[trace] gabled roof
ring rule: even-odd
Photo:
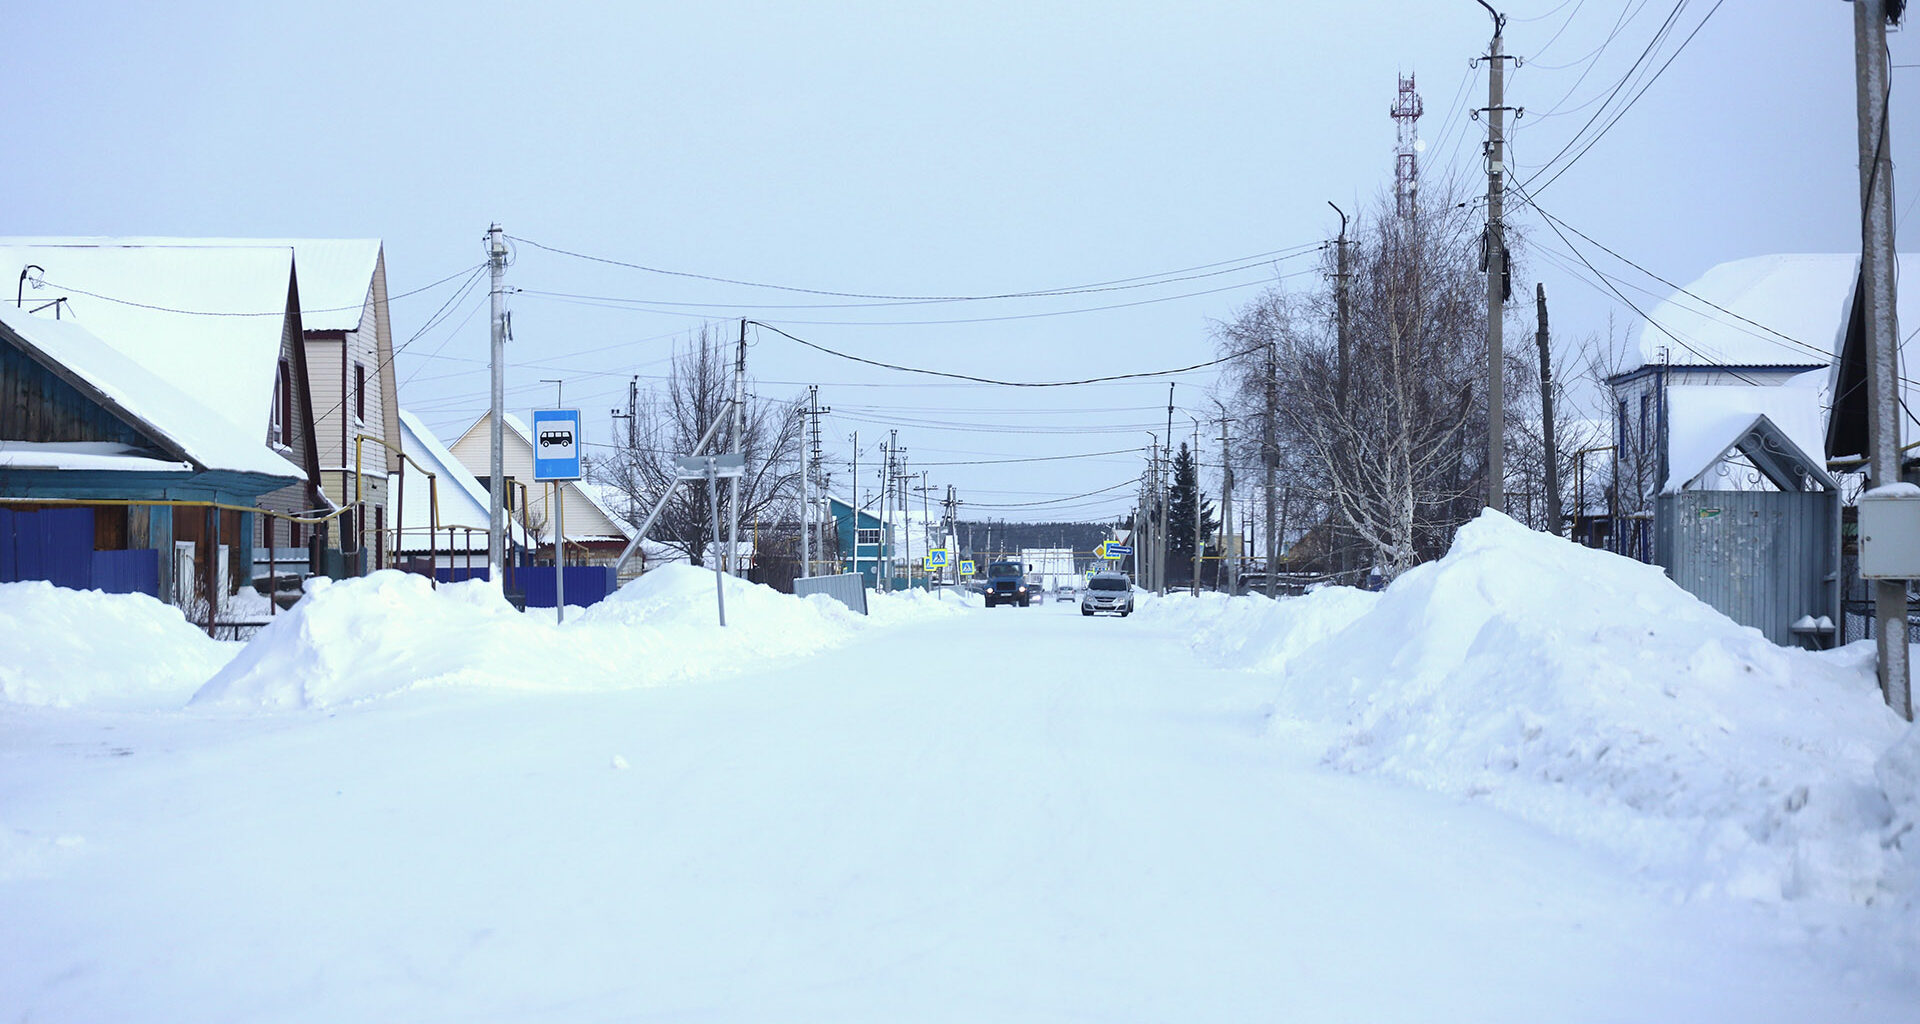
[[[299,479],[306,475],[295,463],[271,451],[258,433],[236,433],[220,416],[115,346],[97,337],[75,320],[56,321],[0,305],[0,323],[32,356],[157,443],[167,455],[201,469],[240,472]],[[47,443],[28,447],[12,444],[15,468],[28,468],[28,452],[41,464],[55,455]],[[72,454],[96,457],[112,454],[100,447],[77,443],[69,447]],[[83,468],[78,462],[65,466],[47,465],[43,468]],[[121,468],[155,468],[125,464]]]
[[[62,322],[75,321],[94,336],[128,355],[250,440],[265,445],[289,300],[294,288],[294,256],[291,247],[135,247],[64,243],[41,245],[0,245],[0,278],[16,279],[29,264],[43,269],[29,276],[21,304],[25,310],[65,297],[58,314]],[[52,321],[54,309],[39,314]]]
[[[1642,365],[1771,367],[1775,366],[1824,366],[1836,357],[1857,273],[1858,254],[1773,254],[1720,263],[1685,288],[1693,296],[1677,292],[1648,310],[1648,321],[1640,325],[1633,353]],[[1904,292],[1900,297],[1899,319],[1906,323],[1920,316],[1920,298],[1909,302]],[[1920,274],[1920,256],[1902,255],[1899,259],[1903,280],[1908,269]]]
[[[406,487],[389,489],[394,503],[400,504],[403,490],[405,500],[396,517],[407,532],[403,550],[426,550],[425,533],[435,523],[432,499],[438,497],[438,526],[464,526],[484,531],[490,527],[490,495],[471,473],[416,416],[404,409],[400,411],[402,446],[407,456],[437,477],[433,490],[409,465]],[[452,541],[438,540],[432,546],[443,550],[450,546],[458,550],[475,541],[480,549],[487,547],[486,534],[457,531]],[[512,544],[525,545],[527,539],[519,524],[509,517],[508,532]]]
[[[359,326],[364,306],[368,300],[382,247],[381,239],[192,238],[135,236],[131,237],[32,237],[0,238],[0,247],[189,248],[265,248],[292,249],[295,255],[304,331],[352,331]],[[49,270],[49,281],[57,279]]]
[[[1818,389],[1809,387],[1674,386],[1667,389],[1669,428],[1668,478],[1663,489],[1667,493],[1695,487],[1703,475],[1739,448],[1761,471],[1783,490],[1798,490],[1803,475],[1830,489],[1833,485],[1820,456],[1824,437],[1824,417]]]
[[[631,541],[635,529],[614,512],[591,488],[580,486],[580,482],[568,481],[562,485],[562,494],[578,497],[578,502],[568,502],[562,507],[571,514],[578,513],[584,508],[603,519],[605,523],[585,526],[570,520],[567,526],[568,541],[588,542],[610,540]],[[526,464],[531,467],[535,449],[532,434],[526,423],[513,413],[504,413],[502,417],[503,455],[513,451],[523,456]],[[453,444],[455,449],[466,447],[467,439],[487,430],[491,413],[482,413]],[[529,504],[537,508],[544,505],[546,499],[536,492],[529,497]],[[532,471],[530,467],[525,483],[539,489],[531,479]],[[508,475],[513,475],[509,466]]]

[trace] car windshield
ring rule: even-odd
[[[1023,575],[1023,567],[1018,563],[994,563],[989,566],[988,575],[992,577],[1005,577],[1012,576],[1017,577]]]
[[[1127,580],[1116,578],[1095,578],[1088,584],[1089,590],[1104,591],[1125,591],[1130,588]]]

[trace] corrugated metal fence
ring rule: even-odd
[[[868,614],[864,574],[849,574],[798,578],[794,580],[794,594],[803,597],[813,594],[824,594],[835,599],[860,614]]]
[[[1832,492],[1724,491],[1684,491],[1661,496],[1656,525],[1656,559],[1678,585],[1741,624],[1756,627],[1774,643],[1791,646],[1798,642],[1791,624],[1804,616],[1838,618],[1838,500]]]

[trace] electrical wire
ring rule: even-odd
[[[259,312],[198,310],[170,307],[131,300],[91,291],[67,284],[43,279],[36,283],[36,287],[51,287],[57,290],[82,295],[125,306],[172,314],[213,317],[283,317],[287,312],[285,308]],[[409,297],[435,288],[464,274],[486,269],[483,263],[456,272],[424,286],[390,296],[388,302]],[[364,308],[364,302],[351,306],[312,308],[302,308],[301,315],[358,310]]]
[[[1233,263],[1249,263],[1318,248],[1322,243],[1303,244],[1252,255],[1159,273],[1062,287],[992,294],[964,295],[902,295],[843,291],[764,283],[689,272],[671,270],[568,250],[527,239],[516,240],[559,255],[651,273],[748,287],[834,297],[911,303],[934,302],[981,301],[1074,294],[1138,282],[1151,282],[1155,279],[1210,269]]]
[[[804,346],[838,358],[891,370],[999,386],[1030,388],[1046,388],[1076,386],[1142,378],[1159,377],[1188,372],[1221,364],[1262,349],[1264,344],[1214,359],[1180,368],[1139,372],[1076,380],[1043,382],[1010,381],[888,363],[844,353],[804,339],[764,322],[749,320],[745,323],[771,331]]]

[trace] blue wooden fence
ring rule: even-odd
[[[113,593],[144,593],[158,597],[158,550],[94,551],[94,511],[89,508],[61,508],[27,511],[0,508],[0,582],[42,580],[70,589],[95,589]]]

